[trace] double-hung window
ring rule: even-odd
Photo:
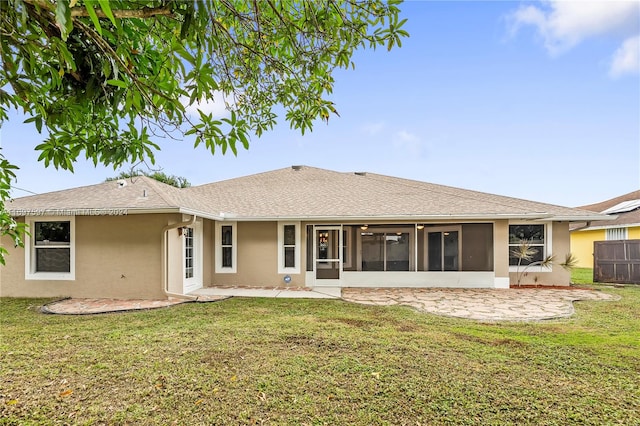
[[[215,250],[216,272],[219,273],[237,273],[237,222],[216,222],[215,237],[216,245]]]
[[[75,280],[75,250],[74,243],[75,223],[73,218],[59,217],[61,218],[39,218],[29,221],[29,235],[26,240],[27,246],[25,261],[25,279],[60,280]]]
[[[510,267],[524,266],[541,261],[550,254],[550,226],[543,224],[511,224],[509,227],[509,263]],[[529,248],[528,259],[519,257],[517,254],[523,243],[527,244]]]
[[[300,273],[300,222],[278,222],[278,273]]]

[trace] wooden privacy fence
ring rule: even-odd
[[[613,283],[629,283],[640,284],[640,239],[630,240],[594,241],[594,282]]]

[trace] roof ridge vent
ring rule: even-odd
[[[304,168],[303,167],[302,165],[292,165],[291,167],[294,171],[298,171]]]
[[[362,171],[358,172],[354,172],[355,175],[360,176],[366,176],[367,174],[367,172],[363,172]]]

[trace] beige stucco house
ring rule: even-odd
[[[303,166],[294,167],[183,189],[174,188],[145,177],[139,177],[16,199],[6,206],[14,217],[29,224],[30,234],[24,248],[15,248],[6,237],[1,242],[10,252],[6,265],[0,269],[0,296],[49,297],[161,298],[184,295],[204,287],[226,286],[365,287],[418,287],[507,288],[515,279],[517,261],[509,252],[522,239],[529,239],[538,250],[539,259],[552,253],[562,259],[569,250],[569,222],[603,219],[597,213],[370,173],[344,173]],[[530,267],[523,283],[569,285],[569,273],[557,265],[549,269]]]

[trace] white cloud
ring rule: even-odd
[[[397,131],[393,136],[393,145],[396,151],[401,151],[409,154],[416,157],[421,156],[423,148],[423,144],[419,137],[405,130]]]
[[[366,133],[371,136],[374,136],[379,134],[385,129],[386,125],[383,121],[379,121],[381,122],[370,123],[366,123],[363,127],[362,125],[362,131]]]
[[[634,41],[630,41],[629,37],[634,38],[640,30],[640,1],[574,1],[550,0],[537,5],[521,6],[509,16],[512,34],[517,33],[522,27],[533,26],[536,30],[549,54],[558,55],[563,53],[590,38],[597,37],[610,37],[626,40],[616,53],[610,72],[613,76],[618,74],[617,67],[621,66],[626,71],[630,67],[617,63],[619,54],[626,58],[634,53],[627,50],[633,48]],[[626,63],[626,59],[620,59]]]
[[[613,56],[610,69],[610,76],[616,78],[626,74],[632,74],[640,72],[640,35],[626,39],[620,48],[617,49]]]
[[[228,115],[227,102],[225,102],[225,98],[222,92],[213,92],[213,100],[202,100],[191,105],[189,105],[189,98],[185,96],[180,97],[180,102],[185,106],[187,114],[193,115],[195,117],[199,117],[198,110],[200,110],[206,114],[213,114],[213,118],[219,118]]]

